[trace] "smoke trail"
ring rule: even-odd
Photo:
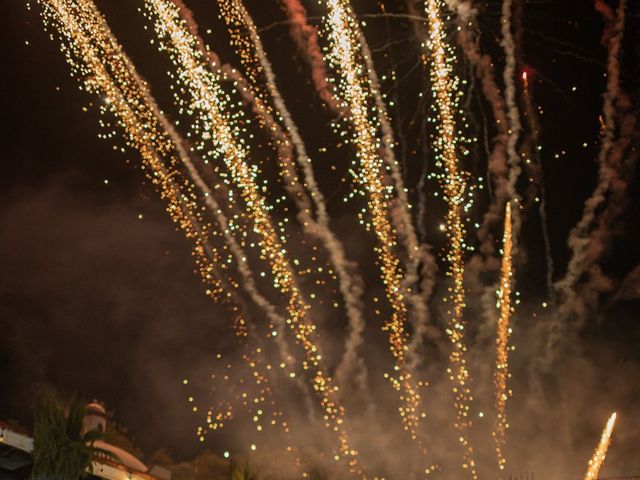
[[[594,191],[585,203],[582,217],[569,234],[568,243],[573,253],[564,278],[556,284],[557,288],[566,295],[571,295],[570,289],[578,282],[585,269],[585,261],[590,253],[589,230],[598,215],[597,208],[606,201],[606,195],[613,186],[620,169],[618,165],[612,162],[612,151],[615,145],[616,123],[616,103],[625,96],[620,87],[619,68],[619,56],[624,31],[625,7],[625,0],[620,1],[611,37],[603,39],[608,47],[607,78],[607,89],[604,95],[603,113],[604,127],[602,134],[602,144],[598,159],[598,182]],[[603,16],[608,19],[608,13]],[[609,36],[607,31],[604,36]]]
[[[268,261],[273,278],[273,286],[286,298],[288,317],[286,321],[295,337],[303,348],[306,359],[305,363],[314,369],[312,384],[319,397],[326,426],[336,432],[339,441],[337,457],[341,455],[347,461],[352,473],[363,476],[357,460],[357,452],[350,447],[348,435],[344,425],[344,409],[336,399],[336,389],[321,365],[322,356],[314,338],[315,326],[307,315],[309,308],[296,283],[295,276],[284,246],[273,225],[268,207],[255,178],[255,172],[248,163],[248,147],[236,140],[239,131],[228,111],[229,106],[217,76],[208,70],[208,65],[198,48],[198,41],[188,31],[177,7],[163,0],[148,0],[144,3],[154,19],[154,27],[162,49],[166,50],[179,72],[179,77],[191,98],[194,108],[194,121],[212,134],[216,156],[223,161],[246,206],[246,213],[252,221],[254,232],[260,237],[259,246],[262,257]]]
[[[506,403],[510,393],[507,387],[507,383],[510,376],[508,366],[509,338],[511,330],[510,321],[512,312],[511,297],[513,276],[512,265],[512,224],[510,203],[506,203],[505,213],[502,260],[500,280],[500,288],[498,292],[498,306],[500,314],[497,326],[496,351],[496,365],[494,373],[495,397],[495,403],[497,411],[497,420],[493,434],[495,442],[499,469],[504,470],[506,462],[504,451],[508,426],[506,414]]]
[[[428,173],[428,168],[427,159],[429,152],[428,127],[428,114],[424,110],[420,128],[419,139],[423,157],[423,166],[417,186],[418,196],[418,203],[416,215],[416,228],[420,241],[424,242],[427,237],[426,224],[427,196],[426,184]],[[418,6],[419,0],[407,0],[407,11],[411,18],[411,23],[414,35],[421,44],[427,36],[427,32],[422,21],[422,8]],[[421,78],[421,91],[424,95],[429,89],[428,80],[428,74],[426,71],[426,62],[422,61],[421,66],[423,70]],[[427,105],[422,97],[419,105]]]
[[[349,334],[345,344],[345,353],[336,372],[337,381],[344,385],[347,379],[356,375],[358,387],[366,391],[366,368],[358,354],[358,350],[363,340],[362,336],[365,326],[362,310],[363,281],[354,270],[354,266],[347,260],[344,247],[330,228],[324,197],[316,182],[310,159],[296,125],[278,89],[274,72],[265,52],[253,20],[240,0],[218,0],[223,15],[235,38],[250,37],[246,46],[236,39],[243,53],[241,57],[248,68],[252,68],[253,89],[241,88],[247,84],[236,72],[234,79],[240,82],[241,87],[238,91],[252,104],[259,115],[276,138],[276,143],[289,151],[279,156],[284,164],[290,165],[292,156],[289,145],[293,144],[296,151],[296,160],[304,176],[304,184],[308,189],[315,207],[317,220],[310,215],[310,207],[307,195],[295,172],[286,179],[286,187],[298,204],[299,212],[299,219],[304,231],[321,240],[329,255],[338,277],[340,291],[345,303],[349,324]],[[273,113],[267,98],[261,103],[256,90],[257,79],[264,77],[268,98],[272,99],[277,115]],[[275,120],[275,115],[283,121],[286,134]],[[238,31],[238,27],[242,28],[244,34]],[[255,65],[249,60],[255,59]]]
[[[380,86],[373,62],[373,58],[366,39],[357,22],[353,22],[352,27],[360,48],[369,84],[369,90],[375,102],[375,114],[382,134],[381,153],[387,167],[382,173],[385,177],[389,175],[397,195],[397,200],[392,204],[391,219],[399,238],[405,249],[407,257],[406,272],[402,284],[412,308],[411,320],[413,324],[414,332],[409,344],[408,357],[411,367],[416,368],[420,361],[418,354],[426,336],[437,338],[436,334],[429,326],[429,313],[427,305],[434,288],[437,265],[428,245],[420,245],[412,221],[407,193],[393,149],[395,142],[385,103],[380,92]],[[318,47],[314,28],[308,25],[306,12],[298,0],[281,0],[289,17],[299,31],[314,30],[313,41],[309,41],[307,56],[322,65],[322,74],[326,77],[326,69]],[[348,112],[343,111],[344,103],[333,109],[343,116],[348,116]],[[347,6],[351,12],[351,7]]]
[[[588,463],[588,468],[583,480],[593,480],[597,479],[600,470],[605,460],[608,448],[611,442],[611,437],[617,416],[618,415],[614,412],[608,420],[602,433],[600,441],[592,457]]]
[[[444,5],[442,0],[426,0],[425,4],[429,35],[426,43],[434,100],[434,109],[437,115],[435,151],[446,172],[442,181],[443,194],[448,206],[446,218],[446,231],[449,244],[447,255],[449,266],[448,274],[452,279],[449,298],[453,309],[449,312],[448,333],[452,348],[449,358],[450,363],[449,376],[453,384],[454,402],[456,413],[454,425],[459,435],[458,439],[463,451],[463,467],[474,479],[478,479],[473,449],[470,443],[470,431],[471,427],[470,408],[472,396],[469,384],[470,378],[466,358],[467,349],[464,337],[466,322],[464,318],[465,301],[464,274],[465,226],[462,218],[467,187],[466,174],[462,169],[458,151],[459,141],[457,120],[458,110],[457,79],[453,73],[452,65],[455,60],[455,54],[447,42],[442,18]]]
[[[356,382],[361,389],[367,389],[367,376],[366,367],[358,354],[358,350],[363,340],[362,335],[366,324],[362,312],[363,307],[362,300],[364,283],[355,266],[347,257],[343,245],[330,228],[329,221],[324,204],[324,197],[321,191],[316,188],[316,192],[311,191],[312,196],[317,204],[321,204],[323,208],[317,210],[317,221],[310,217],[308,208],[299,210],[298,216],[304,231],[321,240],[330,256],[330,261],[333,266],[338,277],[340,292],[345,302],[345,307],[349,321],[349,333],[345,345],[345,352],[342,360],[336,371],[336,378],[339,384],[344,385],[347,379],[355,375]],[[240,88],[237,90],[248,103],[253,106],[253,112],[267,124],[273,126],[270,130],[277,142],[280,158],[290,158],[292,154],[288,138],[273,118],[262,105],[261,100],[253,95],[246,79],[236,70],[225,65],[221,68],[227,76],[237,82]],[[291,187],[292,183],[288,181],[287,185]],[[297,182],[292,187],[301,185]],[[308,187],[312,183],[307,181]],[[299,152],[298,158],[302,158]],[[310,165],[310,159],[306,164]]]
[[[622,91],[620,83],[620,52],[624,30],[626,0],[621,0],[614,19],[609,20],[603,39],[608,48],[607,75],[607,88],[604,94],[602,144],[598,159],[598,178],[596,187],[590,197],[586,200],[581,219],[571,231],[567,240],[572,254],[565,276],[555,285],[560,297],[557,320],[552,323],[548,349],[554,350],[567,328],[575,328],[584,320],[586,305],[596,303],[599,293],[612,288],[611,281],[603,275],[599,263],[608,248],[614,233],[612,226],[626,208],[626,195],[630,174],[639,153],[632,148],[638,137],[637,118],[627,94]],[[602,9],[605,19],[609,19],[608,10]],[[574,317],[572,325],[566,325],[570,317]]]
[[[299,0],[280,0],[283,8],[286,12],[291,25],[290,32],[300,53],[304,55],[311,69],[311,76],[317,92],[323,101],[328,105],[330,109],[336,112],[340,111],[339,107],[332,91],[331,87],[327,81],[327,74],[325,62],[318,42],[317,33],[317,29],[308,23],[308,19],[306,10]]]
[[[553,259],[551,253],[551,246],[548,228],[548,222],[546,208],[546,193],[542,165],[542,161],[538,147],[540,127],[537,113],[533,107],[529,90],[529,80],[527,70],[522,72],[523,90],[523,102],[525,106],[525,115],[529,128],[529,133],[523,141],[521,149],[527,157],[526,163],[531,171],[532,181],[531,192],[530,196],[535,196],[533,201],[538,203],[538,212],[540,217],[541,229],[546,266],[546,273],[547,293],[551,294],[553,290],[553,276],[554,268]],[[520,20],[517,28],[522,28]]]
[[[493,197],[484,216],[478,232],[480,243],[479,251],[486,257],[495,257],[494,240],[491,234],[491,228],[501,217],[505,205],[510,199],[512,194],[509,181],[509,167],[507,161],[507,151],[509,140],[509,121],[500,89],[496,81],[492,58],[489,54],[481,52],[478,37],[471,32],[469,23],[474,17],[459,15],[457,39],[466,57],[473,66],[476,75],[480,82],[484,96],[491,106],[494,124],[498,132],[492,140],[493,144],[488,160],[488,169],[492,186]]]
[[[228,221],[210,189],[199,174],[191,162],[187,160],[185,164],[190,175],[200,190],[204,193],[205,203],[213,214],[235,260],[238,271],[242,279],[242,287],[254,303],[263,310],[271,323],[276,329],[275,341],[278,346],[282,360],[288,364],[293,357],[285,340],[286,319],[276,311],[276,307],[259,292],[252,272],[246,260],[246,254],[231,233]],[[311,414],[310,399],[306,389],[302,388],[309,414]]]
[[[480,302],[485,321],[478,333],[475,343],[482,345],[494,336],[495,310],[495,292],[499,285],[486,286],[480,279],[481,273],[498,271],[500,265],[495,250],[495,243],[492,228],[500,219],[505,206],[511,198],[509,175],[510,169],[507,160],[507,148],[509,141],[509,122],[502,94],[496,81],[495,72],[491,55],[481,52],[478,35],[472,30],[472,23],[475,17],[466,7],[457,18],[457,41],[465,56],[474,68],[475,75],[480,81],[482,91],[491,108],[493,123],[497,131],[491,142],[491,147],[487,157],[488,182],[491,194],[488,207],[476,232],[480,243],[478,249],[479,253],[471,258],[467,266],[468,275],[467,280],[477,290],[482,292]],[[462,3],[470,5],[470,2],[458,2],[458,12]]]
[[[517,149],[518,140],[522,129],[516,97],[517,90],[515,79],[516,60],[515,55],[516,46],[513,37],[511,20],[513,0],[504,0],[502,4],[501,31],[502,35],[501,44],[505,53],[505,64],[503,75],[505,86],[505,99],[509,123],[508,138],[506,148],[510,167],[507,186],[510,196],[513,202],[513,218],[514,238],[516,245],[521,225],[520,209],[522,208],[521,199],[517,191],[517,181],[521,171],[519,155]]]

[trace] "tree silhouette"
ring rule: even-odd
[[[103,434],[95,429],[83,434],[83,421],[85,413],[85,404],[75,398],[65,403],[53,392],[44,392],[38,399],[34,414],[34,440],[32,480],[77,480],[89,474],[91,469],[91,463],[95,453],[99,452],[111,455],[93,446],[94,442],[103,438]]]

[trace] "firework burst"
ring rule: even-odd
[[[333,137],[350,157],[344,188],[360,209],[354,216],[364,229],[352,235],[373,248],[368,271],[350,258],[359,249],[342,238],[323,184],[326,166],[318,164],[285,100],[289,96],[247,6],[240,0],[217,0],[221,19],[240,68],[225,63],[200,35],[194,17],[181,0],[144,0],[144,14],[154,47],[170,65],[168,75],[176,120],[165,114],[92,0],[39,0],[45,25],[59,37],[67,63],[86,91],[101,98],[102,123],[114,134],[112,119],[123,133],[124,144],[139,154],[144,172],[163,198],[169,215],[193,244],[193,255],[208,296],[226,306],[241,354],[232,360],[218,353],[216,372],[210,379],[217,396],[214,407],[200,408],[192,392],[187,396],[194,412],[206,415],[197,432],[200,439],[248,416],[252,422],[251,451],[277,437],[299,477],[311,478],[301,439],[307,440],[331,474],[361,478],[394,478],[389,466],[399,467],[411,479],[450,469],[455,478],[502,474],[509,458],[507,403],[512,395],[510,363],[512,320],[518,293],[514,291],[517,253],[526,251],[519,238],[527,206],[519,193],[521,116],[517,95],[517,47],[512,30],[512,1],[502,3],[503,93],[498,85],[490,57],[470,33],[476,13],[466,1],[420,0],[420,10],[412,6],[410,20],[422,24],[418,64],[424,65],[422,84],[431,87],[425,96],[431,112],[420,135],[431,138],[429,174],[419,180],[419,188],[431,188],[445,214],[440,218],[445,274],[438,316],[430,314],[437,264],[426,242],[428,228],[418,234],[410,199],[427,193],[414,191],[395,158],[392,123],[374,61],[375,45],[369,46],[361,21],[348,0],[321,1],[318,34],[299,1],[282,0],[296,41],[310,63],[313,82],[324,103],[325,113],[332,116]],[[497,133],[492,152],[487,139],[487,167],[498,187],[482,220],[473,223],[474,193],[483,180],[473,176],[476,146],[467,117],[472,111],[461,103],[468,93],[453,35],[482,80],[482,91],[492,108]],[[606,171],[607,159],[627,148],[634,136],[623,127],[624,141],[616,144],[616,101],[626,99],[619,80],[619,61],[625,10],[621,1],[610,42],[600,182],[571,238],[586,239],[613,184]],[[490,396],[472,382],[474,342],[489,335],[475,321],[467,272],[467,255],[480,260],[474,286],[494,296],[499,253],[502,257],[496,308],[484,306],[483,314],[491,319],[492,356],[487,368],[494,380]],[[585,259],[587,244],[573,247],[567,279],[558,284],[565,299],[578,295],[574,280],[598,259]],[[615,412],[607,423],[584,480],[596,479],[605,458],[616,418]],[[493,400],[496,416],[490,427],[475,424],[475,391]],[[397,445],[407,449],[410,466],[378,459]],[[336,316],[347,334],[332,342],[322,336]],[[522,75],[526,117],[535,114],[527,71]],[[490,469],[481,463],[484,446],[477,440],[484,435],[494,440]],[[505,206],[501,249],[490,232]],[[445,385],[446,401],[432,400],[438,414],[431,415],[429,394]],[[451,433],[435,432],[428,420],[446,418]],[[538,147],[538,123],[522,151]],[[421,354],[426,352],[443,356],[444,369]],[[472,224],[479,230],[478,244],[466,237]],[[386,384],[378,406],[375,377]],[[377,353],[377,341],[385,344],[385,355]],[[371,438],[370,431],[380,432],[385,440]],[[274,437],[259,436],[273,426]],[[447,336],[434,334],[440,326]]]

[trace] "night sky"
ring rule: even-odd
[[[97,99],[79,90],[58,48],[44,31],[38,6],[11,0],[4,3],[5,22],[0,32],[4,55],[1,79],[3,171],[0,180],[0,419],[16,419],[29,427],[35,393],[45,385],[89,399],[100,399],[132,433],[147,454],[166,446],[176,458],[191,458],[201,447],[194,433],[196,421],[186,401],[181,379],[209,375],[216,352],[232,349],[233,337],[226,310],[208,299],[193,266],[190,244],[171,222],[155,189],[144,179],[136,151],[115,152],[110,142],[99,139]],[[606,51],[601,42],[603,21],[590,0],[522,1],[524,33],[517,72],[528,71],[532,103],[542,109],[540,142],[549,230],[556,281],[561,277],[571,254],[565,241],[596,181]],[[638,265],[640,236],[637,170],[630,170],[626,207],[615,227],[615,238],[601,265],[614,287],[601,297],[578,334],[580,363],[586,370],[595,413],[575,435],[585,437],[587,460],[610,408],[621,408],[620,435],[611,452],[612,474],[640,474],[637,446],[640,439],[640,326],[638,319],[640,280],[628,276]],[[292,42],[286,25],[271,24],[287,19],[275,1],[251,0],[245,2],[258,26],[270,26],[262,35],[284,96],[313,155],[319,160],[318,174],[336,229],[353,239],[348,218],[358,207],[342,205],[348,184],[333,181],[331,164],[349,163],[348,152],[330,146],[332,115],[314,92],[307,67]],[[407,19],[370,16],[382,12],[381,2],[355,1],[354,10],[369,17],[365,29],[380,76],[395,68],[401,84],[383,80],[382,90],[397,99],[390,111],[398,141],[406,143],[395,151],[404,164],[411,195],[415,195],[425,155],[418,129],[428,106],[417,100],[422,74],[416,41]],[[142,30],[146,20],[136,11],[142,0],[104,0],[96,2],[162,105],[172,103],[165,76],[169,64],[148,45],[149,33]],[[525,325],[546,300],[541,241],[535,213],[523,228],[528,252],[517,269]],[[622,87],[628,92],[636,112],[640,101],[640,7],[630,0],[622,54]],[[186,0],[203,32],[213,29],[203,37],[225,61],[237,63],[213,0]],[[498,69],[503,61],[499,41],[500,2],[478,2],[483,48],[493,55]],[[437,254],[445,241],[437,235],[442,207],[435,206],[426,222]],[[477,93],[467,106],[473,129],[483,122]],[[372,254],[351,241],[348,248],[353,260],[364,261]],[[387,12],[405,12],[404,0],[384,1]],[[485,175],[486,165],[479,161],[468,167],[476,177]],[[531,339],[516,332],[514,342],[526,352]],[[206,445],[220,452],[225,437],[215,437]],[[519,360],[512,374],[527,370],[528,359]],[[367,284],[375,282],[375,271],[366,266]],[[312,1],[311,21],[322,12]],[[339,334],[340,329],[330,324],[324,334]],[[476,207],[481,214],[485,201],[480,195]],[[608,394],[619,404],[606,405]]]

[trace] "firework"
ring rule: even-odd
[[[356,369],[364,370],[364,365],[358,361],[358,349],[362,342],[362,334],[365,324],[362,312],[362,281],[358,275],[352,272],[343,245],[329,227],[329,220],[323,194],[317,186],[311,162],[304,143],[277,86],[275,75],[265,52],[259,35],[251,17],[242,3],[237,0],[218,0],[222,13],[243,63],[249,74],[250,86],[248,90],[241,87],[240,91],[245,92],[253,90],[255,95],[251,100],[264,120],[268,131],[274,132],[274,136],[282,130],[273,117],[279,118],[284,124],[284,131],[275,142],[279,145],[293,145],[296,151],[296,160],[304,176],[304,184],[309,191],[309,196],[291,166],[291,155],[279,155],[283,171],[286,172],[285,183],[291,195],[297,203],[300,222],[306,232],[321,240],[324,246],[329,253],[331,262],[338,275],[340,291],[343,297],[350,326],[350,335],[346,342],[346,350],[342,361],[336,372],[337,380],[343,385],[346,378],[352,376]],[[311,201],[315,208],[315,219],[311,214]],[[367,387],[362,380],[359,387],[364,391]],[[242,81],[237,74],[235,79]],[[271,103],[276,107],[274,113]],[[361,374],[357,378],[364,378]]]
[[[316,329],[308,314],[309,307],[296,283],[294,272],[287,256],[286,249],[271,220],[267,203],[258,185],[255,170],[247,163],[248,146],[236,140],[240,134],[216,74],[209,70],[209,66],[198,47],[198,42],[185,25],[175,4],[160,0],[147,0],[145,4],[154,21],[154,27],[162,49],[168,53],[195,107],[195,122],[212,138],[215,146],[215,156],[222,159],[234,185],[244,202],[247,218],[251,219],[254,232],[258,233],[261,258],[268,262],[273,278],[273,287],[285,297],[288,317],[286,322],[303,348],[306,360],[303,364],[304,370],[311,369],[312,384],[319,397],[326,427],[337,433],[340,440],[335,459],[345,458],[354,472],[359,470],[356,458],[357,452],[351,448],[344,424],[344,409],[337,401],[337,388],[322,366],[322,356],[312,334]]]
[[[507,147],[507,153],[510,168],[508,178],[508,188],[514,207],[513,215],[514,219],[514,233],[516,237],[520,229],[520,214],[521,202],[516,185],[521,169],[517,145],[522,126],[520,120],[520,115],[516,99],[517,88],[515,79],[516,73],[515,44],[512,31],[511,17],[513,4],[512,0],[505,0],[502,4],[501,30],[502,36],[501,43],[505,52],[505,65],[503,76],[505,87],[505,99],[509,123]]]
[[[500,288],[498,292],[498,307],[500,312],[497,327],[496,348],[497,346],[496,365],[494,373],[495,399],[497,414],[496,426],[493,434],[496,445],[499,469],[503,471],[506,463],[504,455],[505,436],[508,426],[506,415],[506,403],[510,393],[507,387],[507,383],[510,376],[508,366],[508,356],[509,346],[508,342],[511,330],[510,325],[510,320],[512,312],[511,299],[513,273],[512,268],[512,224],[510,203],[507,203],[505,213],[502,260],[500,279]]]
[[[388,218],[390,210],[388,189],[384,185],[383,160],[378,153],[381,141],[377,134],[378,123],[372,113],[371,101],[373,96],[369,79],[363,72],[362,52],[355,20],[348,3],[341,0],[331,0],[327,2],[328,13],[325,19],[327,35],[330,44],[329,61],[339,74],[335,95],[341,102],[341,106],[349,111],[349,120],[355,129],[351,140],[355,145],[357,153],[358,171],[354,172],[358,184],[364,191],[371,220],[367,224],[377,238],[377,253],[387,297],[392,309],[391,318],[384,324],[384,330],[389,331],[389,343],[395,364],[394,373],[387,375],[393,386],[400,394],[402,404],[399,410],[405,428],[413,438],[417,439],[417,428],[421,415],[419,410],[421,402],[416,383],[406,365],[407,339],[406,325],[407,309],[401,282],[403,275],[399,260],[394,251],[397,245],[397,235]]]
[[[437,126],[436,153],[445,170],[445,175],[442,181],[445,199],[449,205],[446,217],[446,230],[449,246],[446,257],[449,264],[448,274],[452,281],[449,299],[452,309],[447,312],[449,316],[449,325],[447,330],[452,348],[448,372],[453,385],[452,389],[455,397],[456,417],[454,426],[459,433],[458,439],[464,451],[463,468],[469,472],[473,478],[477,478],[473,449],[470,443],[469,432],[471,427],[470,404],[473,398],[470,387],[470,376],[466,359],[467,349],[464,338],[466,323],[464,317],[465,302],[464,277],[465,226],[463,220],[463,212],[467,187],[466,173],[461,169],[457,150],[459,142],[458,129],[456,120],[458,99],[456,88],[457,80],[451,71],[455,56],[445,37],[443,14],[443,2],[439,0],[427,0],[425,4],[428,23],[428,34],[427,47],[429,54],[430,73],[434,95],[434,106],[438,121]]]
[[[614,412],[608,420],[602,433],[600,441],[592,457],[588,463],[588,468],[583,480],[592,480],[597,479],[600,470],[605,460],[606,455],[611,442],[611,437],[617,416],[618,415]]]
[[[394,154],[395,140],[373,60],[362,26],[348,0],[325,0],[320,33],[326,58],[298,0],[282,0],[299,45],[307,49],[314,83],[334,116],[332,124],[342,144],[354,147],[350,173],[355,181],[347,196],[363,198],[358,219],[375,241],[373,263],[381,283],[371,287],[384,289],[383,305],[363,306],[364,280],[346,256],[345,246],[332,229],[325,198],[315,179],[312,158],[282,95],[258,28],[241,0],[216,0],[242,67],[224,64],[199,35],[194,18],[181,0],[145,0],[144,16],[151,25],[153,47],[168,57],[174,106],[180,119],[170,123],[92,0],[41,0],[44,22],[58,33],[67,62],[85,90],[102,98],[101,112],[113,114],[127,144],[140,154],[143,170],[165,200],[170,216],[192,242],[197,269],[211,298],[226,305],[241,354],[232,360],[217,354],[216,372],[210,379],[216,398],[204,409],[189,390],[187,399],[193,412],[204,412],[197,437],[228,427],[230,422],[248,421],[252,434],[274,426],[271,441],[290,454],[303,479],[311,476],[295,444],[317,446],[323,463],[330,453],[331,469],[363,478],[378,474],[389,476],[393,462],[372,457],[400,445],[410,445],[405,478],[432,473],[435,467],[422,468],[431,434],[426,428],[421,363],[432,360],[424,357],[430,297],[435,284],[436,263],[425,242],[427,229],[419,230],[421,243],[412,222],[409,194]],[[432,115],[424,117],[424,137],[432,133],[433,169],[416,183],[423,189],[428,179],[437,178],[441,190],[432,193],[446,202],[444,262],[448,279],[443,318],[449,346],[444,388],[453,390],[453,409],[433,418],[452,423],[465,475],[477,480],[479,469],[471,439],[491,430],[491,423],[471,425],[473,397],[467,343],[485,353],[486,324],[467,334],[467,295],[473,290],[491,293],[491,320],[498,314],[494,356],[477,358],[479,372],[492,370],[496,416],[492,432],[499,473],[505,470],[511,378],[509,364],[511,321],[515,303],[512,257],[516,251],[521,212],[532,202],[521,202],[516,189],[521,156],[527,164],[536,150],[538,130],[530,96],[528,71],[521,76],[525,115],[533,132],[521,142],[516,82],[518,16],[509,0],[502,3],[502,46],[506,54],[504,102],[496,82],[490,56],[483,53],[471,27],[476,14],[467,0],[423,0],[426,16],[391,14],[427,27],[416,32],[424,38],[422,85],[430,84]],[[571,237],[572,255],[566,279],[557,285],[568,303],[581,294],[577,286],[581,276],[596,275],[601,247],[609,238],[604,231],[622,208],[617,202],[627,187],[618,183],[624,153],[631,143],[635,118],[620,87],[619,60],[625,11],[623,0],[616,15],[610,12],[609,59],[599,183]],[[473,65],[491,107],[498,134],[492,147],[485,132],[489,171],[496,186],[479,229],[480,255],[472,255],[473,287],[465,291],[466,255],[476,249],[466,241],[475,184],[464,161],[472,148],[460,102],[466,82],[456,76],[458,60],[448,37],[453,24],[446,8],[458,14],[458,42]],[[374,341],[364,347],[365,314],[387,315],[381,327],[391,355],[382,368],[392,386],[378,406],[374,382],[367,377]],[[343,343],[321,345],[318,330],[335,326],[322,324],[326,298],[339,312],[341,295],[348,335]],[[494,274],[499,264],[490,230],[504,204],[505,210],[498,291],[479,274]],[[595,479],[605,458],[616,416],[611,415],[584,479]],[[410,435],[398,431],[371,442],[369,438],[391,426],[383,409],[388,393],[400,416],[388,415]],[[304,409],[308,417],[303,431],[290,431]],[[110,119],[101,119],[110,140],[116,134]],[[436,430],[433,435],[447,440],[448,435]],[[320,423],[325,429],[320,435],[313,430]],[[185,126],[185,139],[174,126]],[[251,437],[250,450],[261,444]],[[309,257],[297,251],[309,247]],[[358,392],[347,390],[355,381]],[[367,406],[360,412],[351,405]]]

